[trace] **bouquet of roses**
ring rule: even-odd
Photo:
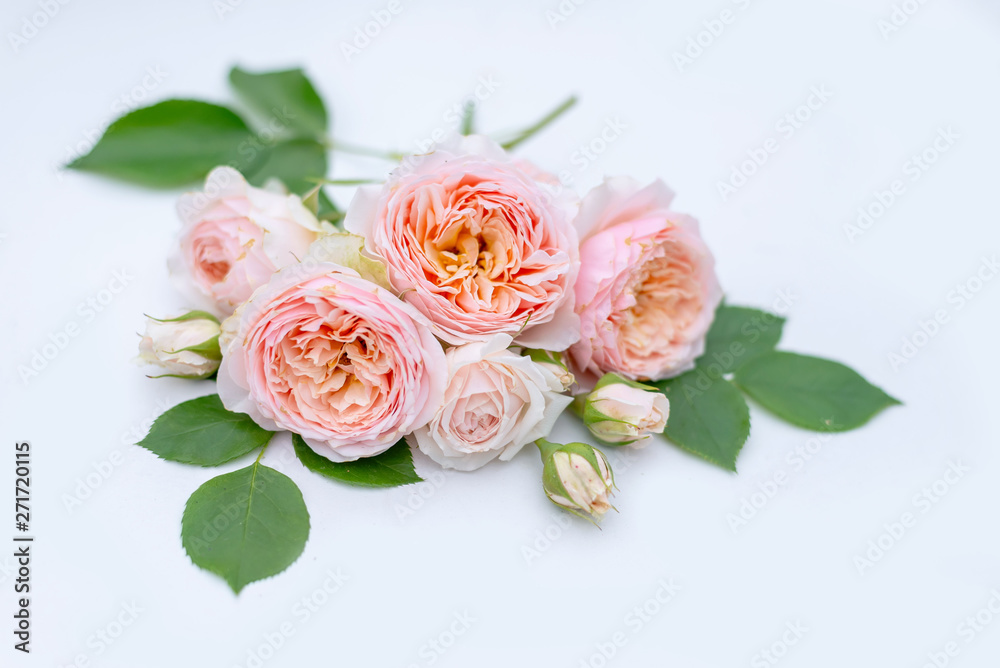
[[[140,360],[163,369],[158,375],[217,380],[217,392],[166,410],[140,444],[168,461],[213,467],[259,450],[253,465],[209,480],[190,496],[182,520],[182,542],[194,563],[225,578],[234,590],[283,570],[303,552],[310,524],[300,491],[287,476],[260,463],[274,432],[291,432],[295,453],[306,469],[346,484],[385,487],[418,482],[410,448],[418,449],[443,468],[467,471],[509,460],[527,447],[540,453],[543,492],[558,506],[597,522],[608,509],[615,480],[605,454],[591,444],[547,441],[556,419],[569,408],[602,446],[647,445],[655,434],[732,471],[749,431],[749,411],[741,390],[779,416],[809,429],[829,431],[856,428],[895,400],[838,362],[776,351],[784,319],[765,311],[724,305],[712,258],[695,219],[672,209],[673,192],[663,183],[613,177],[580,198],[551,174],[509,152],[571,106],[572,99],[539,122],[503,142],[473,132],[473,107],[467,106],[460,130],[422,155],[388,157],[397,163],[382,183],[360,185],[344,212],[325,194],[324,185],[352,183],[326,180],[328,152],[355,149],[330,140],[326,107],[301,70],[253,74],[234,68],[230,78],[258,129],[224,106],[174,99],[135,111],[114,122],[94,148],[70,166],[156,186],[176,187],[204,177],[204,188],[181,196],[178,206],[182,227],[169,267],[193,310],[168,318],[150,318],[140,344]]]

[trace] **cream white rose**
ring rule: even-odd
[[[448,383],[443,402],[427,425],[416,430],[407,439],[444,468],[466,471],[477,469],[494,459],[509,460],[525,445],[548,435],[558,417],[572,400],[561,393],[564,385],[558,375],[508,347],[513,340],[509,335],[499,334],[482,343],[476,342],[452,348],[447,352]]]

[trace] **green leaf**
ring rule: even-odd
[[[670,413],[665,434],[671,442],[728,470],[736,472],[736,460],[749,435],[750,425],[749,409],[740,392],[728,381],[722,378],[714,379],[697,369],[675,378],[655,383],[670,400]]]
[[[722,373],[731,373],[750,360],[775,348],[781,338],[785,319],[767,312],[747,307],[730,306],[723,304],[717,309],[712,326],[706,338],[706,348],[704,354],[696,361],[699,366],[719,365]]]
[[[292,480],[278,471],[262,465],[258,461],[249,467],[213,478],[197,489],[188,500],[182,519],[182,542],[186,552],[197,566],[223,577],[237,595],[249,583],[272,576],[284,570],[301,555],[308,537],[310,527],[309,516],[301,492]]]
[[[866,423],[876,414],[887,407],[901,403],[851,369],[834,361],[787,352],[771,352],[749,362],[736,372],[735,381],[750,397],[778,416],[798,426],[818,431],[840,432],[856,428]]]
[[[214,394],[187,401],[168,410],[158,417],[146,437],[137,444],[166,460],[202,466],[216,466],[246,454],[267,444],[274,434],[259,427],[249,416],[228,411],[223,405],[218,395]]]
[[[353,485],[367,487],[394,487],[423,481],[415,472],[409,447],[403,439],[380,455],[343,463],[336,463],[314,452],[299,435],[293,434],[293,443],[296,454],[305,467],[314,472],[335,480]]]
[[[242,119],[228,108],[204,102],[191,100],[168,100],[129,113],[112,123],[91,151],[70,163],[67,167],[101,174],[152,187],[175,187],[187,185],[204,178],[212,168],[225,164],[237,165],[243,172],[252,172],[254,164],[242,157],[252,137],[251,132]]]
[[[269,178],[278,178],[293,193],[302,195],[314,188],[316,183],[308,179],[323,179],[327,174],[327,153],[325,148],[315,140],[307,139],[294,139],[276,144],[268,149],[263,162],[249,179],[252,185],[262,186]]]
[[[294,134],[322,140],[326,136],[328,125],[328,115],[322,100],[303,70],[298,68],[289,70],[259,73],[251,73],[234,66],[229,75],[231,84],[255,113],[266,118],[280,117]]]

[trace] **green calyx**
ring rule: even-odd
[[[147,315],[146,317],[153,321],[162,323],[169,322],[181,322],[198,319],[203,319],[211,321],[217,324],[221,324],[218,318],[214,315],[206,311],[198,310],[193,310],[175,318],[165,319],[154,318],[154,317]]]
[[[547,474],[550,466],[554,473],[555,467],[553,460],[553,455],[558,452],[563,452],[569,455],[575,454],[584,458],[599,474],[606,467],[613,486],[613,473],[609,464],[600,451],[588,444],[580,442],[572,442],[565,444],[553,443],[544,439],[538,439],[535,443],[539,448],[542,460]],[[565,494],[565,489],[559,481],[559,487]],[[602,458],[604,466],[599,462],[598,457]]]
[[[222,359],[222,355],[218,337],[217,335],[201,343],[177,350],[169,351],[172,354],[188,351],[198,354],[207,359],[218,361]]]
[[[654,392],[659,391],[657,387],[637,382],[623,377],[615,373],[607,373],[595,384],[594,392],[606,386],[614,384],[623,384],[635,388]]]

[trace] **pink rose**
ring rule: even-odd
[[[275,271],[297,261],[321,232],[320,224],[296,195],[283,195],[249,186],[241,174],[230,167],[218,167],[207,176],[204,192],[184,194],[178,202],[178,212],[183,222],[179,249],[170,260],[170,270],[185,293],[202,301],[209,300],[205,306],[222,315],[228,315],[240,304],[248,299],[254,290],[268,281]]]
[[[659,179],[643,189],[633,179],[617,178],[607,180],[584,197],[576,223],[581,239],[581,271],[575,287],[577,310],[581,318],[581,339],[568,352],[580,384],[589,388],[603,373],[614,372],[634,380],[657,380],[675,376],[694,367],[694,360],[704,352],[704,341],[723,293],[714,271],[714,258],[701,238],[696,219],[669,210],[673,192]]]
[[[447,378],[445,355],[424,317],[389,291],[360,277],[356,272],[332,263],[314,263],[292,266],[278,272],[224,323],[222,338],[223,360],[218,373],[218,392],[227,409],[247,414],[264,429],[297,432],[318,453],[336,462],[381,454],[413,429],[423,426],[439,407]]]
[[[391,174],[385,186],[360,188],[346,214],[345,228],[366,238],[366,252],[386,262],[393,287],[433,323],[435,334],[452,345],[489,340],[497,333],[508,333],[525,346],[562,351],[579,337],[578,319],[574,313],[572,288],[579,266],[576,234],[570,222],[575,203],[555,197],[514,162],[498,144],[482,136],[463,137],[428,154],[409,158]]]
[[[449,349],[447,355],[449,381],[442,402],[427,425],[414,431],[408,440],[414,441],[421,451],[443,467],[465,471],[477,469],[494,459],[509,460],[527,444],[548,435],[556,420],[572,399],[562,393],[563,383],[553,371],[510,348],[511,336],[499,333],[485,343],[472,343]]]

